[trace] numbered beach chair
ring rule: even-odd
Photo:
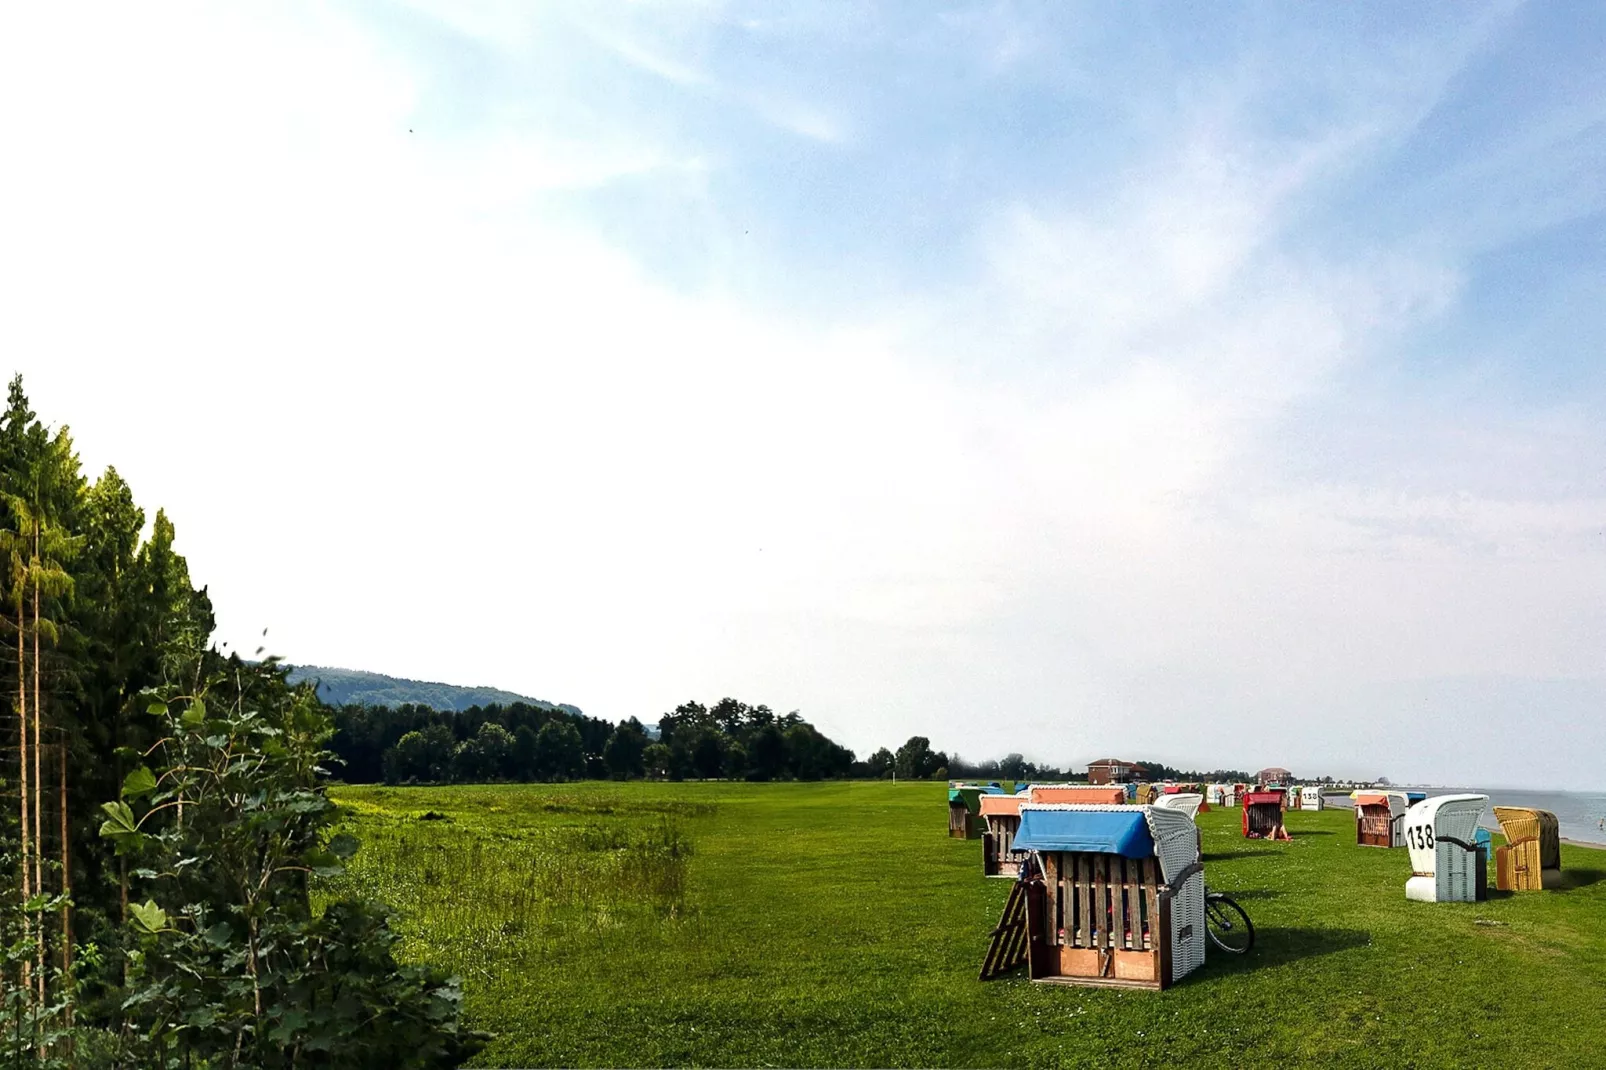
[[[1497,888],[1504,891],[1530,891],[1557,887],[1561,881],[1559,821],[1553,812],[1538,809],[1497,806],[1492,810],[1508,843],[1495,850]]]
[[[1476,835],[1481,815],[1488,802],[1488,796],[1480,794],[1454,794],[1428,798],[1409,807],[1403,819],[1403,837],[1409,853],[1412,873],[1405,886],[1406,899],[1427,902],[1473,902],[1478,899],[1480,858]]]
[[[1203,870],[1194,825],[1182,812],[1151,806],[1066,804],[1042,806],[1027,804],[1021,808],[1021,823],[1014,847],[1033,852],[1042,876],[1026,899],[1030,976],[1039,982],[1163,990],[1204,963],[1206,942]]]
[[[1020,821],[1020,806],[1028,800],[1025,792],[1014,795],[983,795],[980,800],[980,815],[983,825],[983,876],[1017,877],[1026,852],[1014,850],[1013,843]]]
[[[1319,811],[1325,808],[1321,788],[1313,786],[1308,786],[1300,789],[1300,809],[1310,811]]]
[[[1403,831],[1403,820],[1407,807],[1405,794],[1398,792],[1358,791],[1351,793],[1355,803],[1358,846],[1397,847],[1404,846]]]
[[[1281,790],[1251,791],[1243,796],[1242,831],[1245,838],[1288,841],[1291,837],[1284,826],[1282,814],[1286,796]]]

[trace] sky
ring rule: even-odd
[[[920,733],[951,753],[1076,765],[1101,757],[1427,782],[1606,787],[1606,63],[1606,7],[1596,4],[898,4],[666,2],[545,4],[420,0],[411,3],[10,5],[0,17],[0,347],[46,422],[68,425],[89,472],[115,464],[149,513],[164,507],[232,650],[266,646],[288,660],[514,690],[618,720],[730,695],[801,714],[862,755]]]

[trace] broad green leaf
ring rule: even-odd
[[[108,802],[102,804],[101,808],[108,818],[103,824],[100,831],[101,836],[111,838],[137,833],[137,823],[132,811],[125,802]]]
[[[349,859],[355,854],[359,846],[359,841],[348,833],[340,833],[331,838],[328,845],[328,852],[341,859]]]
[[[165,702],[153,701],[146,706],[146,711],[149,715],[156,716],[166,716],[168,712],[168,708]]]
[[[183,723],[188,726],[197,727],[204,724],[207,716],[207,710],[204,700],[196,698],[184,712],[182,716]]]
[[[150,769],[142,765],[134,770],[126,777],[121,789],[121,797],[125,799],[135,798],[148,794],[157,787],[157,779]]]
[[[169,919],[167,913],[149,899],[145,904],[130,904],[131,919],[136,928],[153,935],[159,933],[168,928]]]

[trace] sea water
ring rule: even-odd
[[[1388,790],[1424,791],[1430,796],[1458,793],[1472,793],[1489,795],[1489,806],[1515,806],[1548,810],[1556,814],[1562,838],[1606,846],[1606,792],[1563,792],[1508,788],[1485,789],[1479,788],[1415,787],[1392,786]],[[1499,825],[1490,808],[1484,810],[1481,823],[1497,833]],[[1328,803],[1346,806],[1354,805],[1346,794],[1325,796]]]

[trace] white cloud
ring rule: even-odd
[[[1498,428],[1387,406],[1346,434],[1348,376],[1385,358],[1412,327],[1456,311],[1462,269],[1436,242],[1304,244],[1303,210],[1392,138],[1410,107],[1342,118],[1300,143],[1254,136],[1237,112],[1251,96],[1195,109],[1097,200],[1002,193],[976,239],[974,271],[890,309],[864,304],[812,321],[661,283],[567,208],[563,194],[625,179],[671,181],[709,165],[666,124],[648,137],[630,109],[584,124],[510,106],[478,124],[406,133],[432,93],[426,59],[392,48],[365,26],[319,11],[258,22],[216,10],[112,16],[87,33],[40,11],[0,58],[0,114],[27,165],[0,176],[0,282],[16,304],[1,329],[46,417],[70,420],[91,468],[115,461],[148,507],[168,506],[198,579],[212,584],[224,637],[250,647],[262,625],[290,658],[517,688],[609,716],[650,715],[686,697],[731,693],[803,711],[863,751],[920,731],[974,756],[1015,747],[1061,762],[1138,749],[1179,760],[1401,771],[1393,745],[1342,727],[1391,695],[1446,711],[1484,673],[1492,694],[1588,700],[1598,682],[1604,497],[1590,486],[1523,494],[1521,475],[1537,451],[1554,467],[1601,456],[1597,439],[1535,421]],[[822,108],[721,83],[696,40],[626,28],[609,47],[679,90],[713,94],[818,142],[847,138],[852,124]],[[436,12],[479,40],[508,49],[551,28],[511,8]],[[1410,769],[1450,779],[1481,769],[1444,735],[1418,738]],[[1396,435],[1361,474],[1307,451],[1370,446]],[[1472,478],[1471,456],[1512,470],[1496,491]],[[269,512],[242,473],[278,486],[288,506]],[[1452,443],[1432,466],[1411,454],[1429,441]]]

